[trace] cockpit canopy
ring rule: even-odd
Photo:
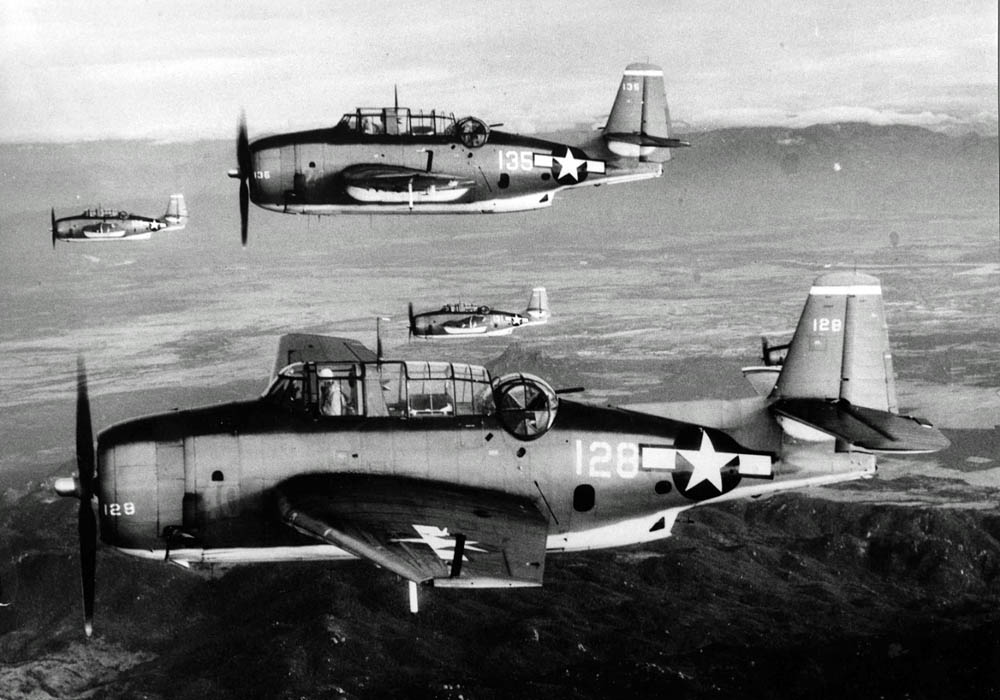
[[[337,130],[343,130],[353,133],[369,135],[426,135],[449,136],[454,134],[456,121],[453,114],[435,110],[428,112],[413,112],[408,108],[388,107],[390,108],[359,108],[352,112],[344,114],[337,126]]]
[[[489,137],[490,127],[483,120],[469,116],[456,121],[454,114],[433,110],[429,112],[411,112],[409,108],[388,107],[386,108],[359,108],[352,112],[345,114],[335,128],[336,132],[362,136],[387,136],[396,137],[407,136],[440,137],[455,138],[468,148],[478,148],[485,144]]]
[[[407,362],[388,361],[377,363],[341,362],[296,362],[280,370],[264,394],[264,398],[299,413],[326,416],[350,416],[423,418],[437,416],[488,415],[493,413],[494,405],[489,373],[482,367],[458,363],[413,361]]]
[[[94,218],[126,218],[130,215],[123,210],[101,207],[96,207],[94,208],[89,208],[82,213],[82,216]]]

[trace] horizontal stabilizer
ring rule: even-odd
[[[673,148],[690,147],[690,143],[680,139],[653,136],[645,133],[606,133],[605,135],[608,140],[642,146],[652,146],[666,148]]]
[[[814,398],[783,398],[772,404],[771,410],[780,417],[796,421],[866,451],[893,453],[925,453],[939,451],[951,443],[940,431],[925,421],[914,417],[902,416],[886,411],[858,406],[844,400],[830,400]]]

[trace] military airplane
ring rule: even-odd
[[[461,303],[445,305],[438,310],[414,314],[412,302],[409,306],[409,329],[410,335],[423,338],[433,337],[448,338],[459,338],[510,335],[517,327],[547,323],[550,316],[546,288],[537,286],[532,291],[528,306],[524,313],[504,311],[493,309],[488,306]]]
[[[175,194],[170,197],[164,217],[158,218],[146,217],[119,210],[100,207],[88,209],[77,215],[56,219],[53,207],[51,211],[51,233],[53,248],[57,240],[70,241],[103,241],[142,240],[149,239],[154,231],[173,231],[185,228],[188,217],[188,213],[183,194]]]
[[[401,107],[359,108],[347,113],[331,128],[286,133],[249,140],[245,117],[241,115],[237,139],[237,167],[227,173],[240,181],[241,236],[245,246],[247,237],[248,201],[269,210],[293,214],[505,213],[551,206],[555,193],[568,188],[641,180],[662,175],[662,163],[670,159],[670,149],[689,145],[671,136],[661,67],[637,62],[627,66],[603,133],[575,146],[504,132],[473,116],[456,119],[450,111],[414,111]]]
[[[271,383],[258,399],[136,418],[107,428],[98,437],[95,456],[84,365],[78,367],[77,450],[79,476],[56,481],[57,494],[78,497],[86,630],[91,630],[97,527],[91,501],[96,495],[101,541],[129,555],[185,565],[363,558],[409,581],[411,610],[417,610],[417,585],[459,588],[541,586],[547,553],[580,551],[649,542],[670,536],[678,514],[690,508],[736,498],[873,476],[877,454],[934,452],[949,441],[925,420],[899,415],[880,284],[876,277],[839,271],[818,278],[811,288],[783,365],[772,367],[772,387],[764,396],[622,408],[572,401],[539,377],[519,372],[493,378],[484,367],[456,362],[383,360],[356,341],[300,334],[282,337]]]

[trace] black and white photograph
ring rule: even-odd
[[[840,6],[815,0],[632,2],[266,2],[262,0],[0,0],[0,700],[336,699],[843,698],[1000,698],[1000,150],[998,146],[998,2],[885,0]]]

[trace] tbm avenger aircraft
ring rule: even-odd
[[[662,175],[662,163],[670,159],[670,149],[689,145],[671,137],[662,68],[648,63],[627,65],[603,134],[575,146],[504,132],[473,116],[457,119],[449,111],[413,111],[402,107],[359,108],[345,114],[334,127],[265,136],[249,142],[245,118],[241,114],[237,140],[237,168],[227,174],[240,180],[241,234],[245,246],[247,237],[248,202],[281,213],[326,215],[349,213],[378,214],[433,213],[501,213],[549,207],[556,192],[567,188],[642,180]]]
[[[943,449],[949,440],[923,420],[899,415],[879,280],[863,274],[838,272],[819,277],[812,287],[783,365],[771,368],[771,389],[753,398],[655,405],[648,410],[590,405],[564,398],[541,378],[519,372],[493,378],[484,367],[452,362],[385,360],[353,340],[299,334],[282,336],[272,382],[259,399],[141,417],[114,425],[98,435],[95,457],[83,359],[78,370],[77,449],[79,476],[57,480],[55,491],[78,499],[86,630],[91,631],[97,529],[91,501],[96,495],[101,541],[127,554],[186,566],[363,558],[407,580],[415,613],[417,584],[461,588],[541,586],[547,552],[567,552],[645,543],[670,536],[679,512],[734,498],[873,476],[878,453],[921,453]]]
[[[151,238],[151,233],[157,231],[166,232],[184,229],[189,217],[183,194],[174,194],[170,196],[165,214],[160,218],[147,217],[130,213],[125,211],[100,207],[88,209],[77,215],[56,219],[53,207],[51,211],[51,233],[53,248],[57,240],[70,241],[98,241],[145,240]]]
[[[545,287],[536,287],[532,291],[528,306],[523,313],[504,311],[493,309],[488,306],[461,303],[445,305],[438,310],[414,314],[412,302],[409,305],[409,332],[411,336],[422,337],[459,338],[510,335],[516,328],[547,323],[550,316],[547,293]]]

